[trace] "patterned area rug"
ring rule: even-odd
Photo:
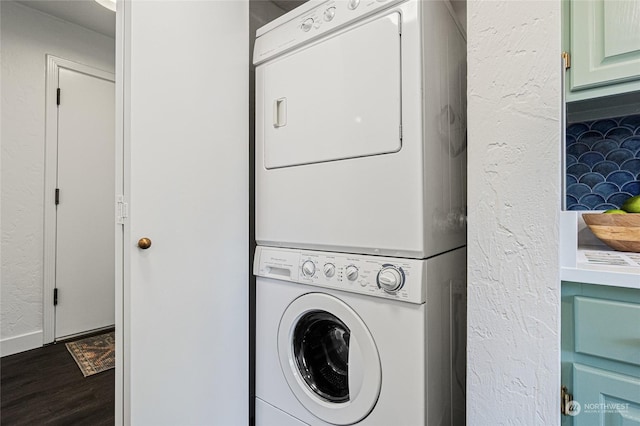
[[[74,342],[66,343],[66,347],[76,362],[85,377],[104,371],[108,370],[115,367],[115,332],[103,334],[82,339]]]

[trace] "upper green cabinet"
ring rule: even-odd
[[[567,101],[579,100],[640,90],[640,0],[572,0],[566,4],[565,27],[569,27],[568,34],[565,32],[565,49],[570,50],[571,62],[566,81],[567,91]]]

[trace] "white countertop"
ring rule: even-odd
[[[618,287],[623,287],[640,289],[640,253],[636,253],[615,251],[602,243],[595,237],[584,223],[581,212],[565,211],[561,215],[561,221],[560,226],[561,280]]]

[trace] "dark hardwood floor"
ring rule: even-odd
[[[4,426],[25,425],[35,426],[40,425],[88,425],[93,426],[114,424],[115,374],[114,368],[85,378],[66,348],[63,342],[2,358],[0,364],[0,424]]]

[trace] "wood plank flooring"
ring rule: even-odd
[[[3,357],[0,363],[0,424],[4,426],[36,425],[58,425],[63,426],[78,425],[105,426],[114,424],[115,375],[114,368],[85,378],[66,348],[63,342],[17,354]]]

